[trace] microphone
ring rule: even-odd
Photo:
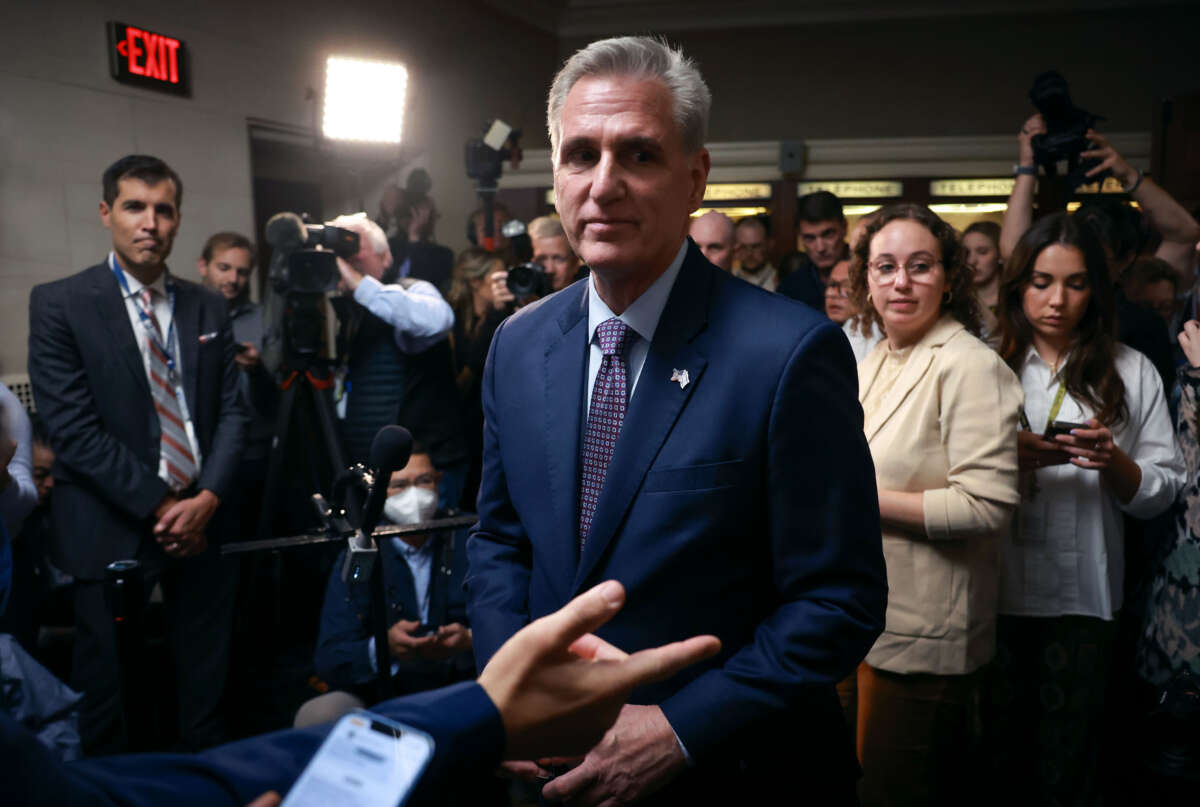
[[[308,230],[302,219],[296,214],[288,212],[281,212],[271,217],[265,225],[265,236],[267,241],[273,248],[289,252],[300,248],[307,242]]]
[[[391,474],[407,465],[412,452],[413,440],[411,433],[401,426],[389,425],[379,430],[373,440],[369,455],[369,464],[374,474],[374,484],[363,510],[361,529],[364,535],[370,535],[380,518],[387,495],[387,489]]]

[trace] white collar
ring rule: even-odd
[[[685,238],[670,266],[618,317],[648,344],[652,339],[687,252],[689,241]],[[600,324],[616,316],[601,298],[595,288],[593,274],[588,275],[588,343],[591,343]]]
[[[131,273],[125,270],[115,252],[109,252],[109,267],[115,266],[123,275],[128,286],[128,296],[139,295],[142,289],[148,287]],[[154,281],[147,286],[164,299],[167,295],[166,285],[167,269],[165,268]]]

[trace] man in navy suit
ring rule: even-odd
[[[182,180],[162,161],[149,155],[130,155],[109,166],[102,178],[101,220],[111,232],[113,248],[105,260],[70,277],[34,287],[30,301],[29,372],[37,404],[55,452],[50,560],[76,579],[73,591],[76,625],[73,678],[85,694],[79,723],[85,751],[92,755],[124,749],[112,613],[104,595],[105,566],[116,560],[137,559],[145,575],[145,594],[161,581],[178,691],[180,740],[187,747],[202,748],[225,739],[220,707],[228,665],[235,571],[214,546],[223,531],[218,506],[230,491],[241,450],[246,417],[240,402],[231,328],[225,300],[217,293],[168,273],[166,264],[181,217]]]
[[[883,626],[886,586],[873,467],[863,435],[853,356],[840,330],[810,308],[739,282],[709,263],[687,237],[689,216],[703,200],[710,160],[703,146],[710,96],[697,70],[682,54],[646,37],[595,42],[569,59],[551,87],[548,110],[557,204],[569,241],[591,269],[591,277],[519,311],[496,331],[483,381],[484,459],[478,523],[469,542],[468,607],[479,666],[528,620],[551,612],[600,578],[621,580],[635,605],[606,625],[602,635],[621,646],[647,647],[697,632],[716,634],[724,642],[721,655],[657,685],[639,688],[601,744],[543,789],[543,797],[583,804],[637,801],[657,791],[663,803],[737,803],[777,797],[781,787],[821,804],[853,802],[856,766],[833,686],[860,662]],[[546,766],[528,762],[513,773],[547,776]]]

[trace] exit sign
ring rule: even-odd
[[[119,22],[108,22],[108,46],[111,76],[119,82],[183,96],[190,96],[190,73],[185,42],[177,38]]]

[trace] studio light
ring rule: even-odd
[[[407,78],[407,71],[403,64],[371,61],[331,56],[327,62],[323,124],[323,134],[327,139],[382,143],[400,143],[402,134]]]

